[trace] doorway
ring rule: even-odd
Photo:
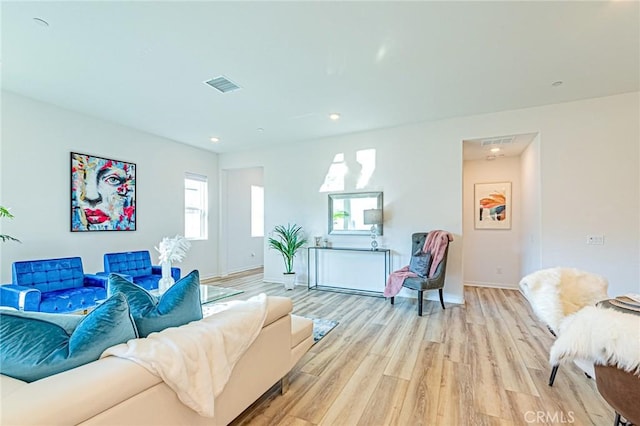
[[[264,190],[263,167],[254,167],[252,168],[229,169],[221,171],[221,193],[220,208],[221,212],[220,233],[220,267],[222,276],[264,266]]]
[[[540,178],[539,155],[540,137],[539,132],[463,140],[463,281],[465,285],[506,288],[517,288],[521,277],[527,273],[538,268],[540,260],[539,246],[540,234]],[[479,201],[481,190],[494,187],[499,200],[502,195],[508,197],[503,210],[500,205],[493,210],[496,225],[486,225],[487,217],[482,223],[481,214],[490,214],[492,209],[482,209]]]

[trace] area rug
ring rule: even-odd
[[[314,318],[310,318],[313,322],[313,332],[314,344],[321,340],[325,335],[338,325],[337,321],[322,319]]]

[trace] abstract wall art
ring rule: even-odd
[[[96,231],[136,231],[136,165],[132,163],[72,152],[71,157],[71,232]]]
[[[475,229],[511,229],[511,211],[512,207],[511,196],[511,182],[498,182],[496,183],[478,183],[474,185],[474,207]]]

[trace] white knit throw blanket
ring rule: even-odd
[[[116,345],[106,350],[101,357],[114,356],[128,359],[142,366],[159,377],[172,388],[183,403],[201,415],[209,417],[214,417],[214,398],[221,393],[229,379],[234,366],[262,330],[267,311],[267,296],[262,294],[245,301],[235,301],[224,304],[215,314],[179,327],[171,327],[157,333],[151,333],[147,338],[133,339],[124,344]]]
[[[604,365],[612,365],[629,372],[640,375],[640,315],[629,314],[611,309],[588,306],[565,318],[561,324],[557,339],[552,346],[550,352],[550,364],[554,365],[579,359],[587,360],[595,364]]]

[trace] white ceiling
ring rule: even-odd
[[[16,2],[2,1],[2,84],[4,89],[215,152],[227,152],[278,143],[295,142],[443,118],[521,108],[640,90],[640,3],[636,1],[570,2],[202,2]],[[242,90],[222,95],[202,82],[222,74],[241,86]],[[327,118],[329,112],[341,112],[343,118],[335,123]],[[49,27],[38,25],[32,18],[48,20]],[[222,139],[217,145],[208,140],[212,135]],[[560,87],[551,87],[558,80],[565,82]]]

